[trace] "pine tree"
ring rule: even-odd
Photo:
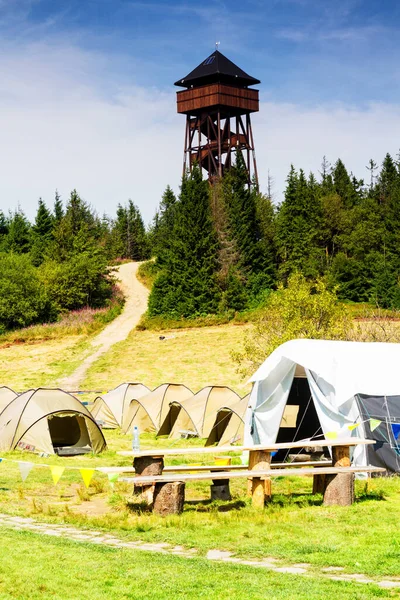
[[[59,224],[64,215],[64,211],[63,204],[61,198],[61,197],[58,192],[58,190],[56,190],[55,195],[55,199],[53,212],[54,216],[54,224],[57,225]]]
[[[38,208],[35,220],[35,223],[32,228],[32,240],[31,255],[33,264],[37,266],[42,263],[45,255],[48,250],[53,237],[53,219],[50,212],[41,198],[38,200]]]
[[[176,212],[171,245],[163,263],[163,270],[155,281],[149,300],[149,315],[167,315],[171,317],[186,317],[216,312],[219,300],[219,292],[216,281],[218,243],[212,221],[208,183],[202,180],[201,172],[198,166],[194,166],[191,174],[183,177],[179,200],[176,205]]]
[[[274,284],[274,260],[268,244],[264,243],[260,221],[258,216],[257,207],[258,192],[255,186],[250,189],[248,183],[248,174],[241,152],[236,152],[236,165],[224,176],[222,183],[222,190],[227,222],[230,232],[229,238],[233,240],[238,253],[238,261],[237,266],[238,274],[246,283],[250,295],[256,296]]]
[[[29,222],[22,210],[19,208],[13,212],[15,213],[10,213],[9,218],[8,232],[4,244],[7,251],[13,252],[19,254],[29,253],[31,241],[31,230]]]
[[[321,204],[319,196],[319,189],[314,176],[311,174],[308,182],[302,169],[298,175],[292,164],[287,181],[287,187],[285,193],[285,199],[279,209],[277,217],[277,247],[281,262],[280,269],[281,276],[286,279],[291,272],[298,271],[308,277],[317,277],[323,269],[323,254],[321,240],[321,227],[322,217]]]

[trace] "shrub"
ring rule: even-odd
[[[270,294],[259,319],[252,330],[246,334],[243,351],[233,354],[233,359],[239,364],[239,371],[245,375],[253,372],[266,358],[273,350],[283,343],[292,339],[302,338],[325,339],[351,339],[351,322],[343,305],[339,304],[336,294],[336,290],[329,291],[323,281],[309,282],[301,275],[296,273],[289,277],[287,287],[279,286],[278,290]]]
[[[57,313],[54,305],[50,300],[38,277],[37,269],[32,264],[27,255],[5,254],[1,253],[0,258],[0,330],[12,329],[19,327],[24,327],[42,321],[55,319]]]

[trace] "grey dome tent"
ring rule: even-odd
[[[149,388],[140,383],[124,383],[109,392],[96,398],[91,411],[91,414],[102,427],[111,429],[120,428],[125,429],[128,423],[129,417],[129,410],[131,402],[140,398],[150,393]]]
[[[319,429],[323,435],[376,439],[376,444],[367,447],[360,445],[355,447],[352,459],[354,466],[363,466],[370,464],[383,467],[392,472],[400,472],[400,379],[399,375],[400,353],[400,343],[371,343],[300,339],[287,342],[276,349],[259,368],[251,378],[253,386],[245,419],[245,444],[272,443],[276,441],[283,412],[294,386],[300,383],[307,387],[311,406],[318,419]],[[297,437],[307,445],[307,440],[318,432],[313,427]],[[303,414],[301,426],[309,419]]]
[[[27,448],[32,451],[63,455],[76,454],[91,452],[98,453],[106,448],[106,444],[103,434],[87,409],[72,395],[59,389],[48,389],[40,388],[35,390],[30,390],[19,396],[9,403],[0,415],[0,451],[12,450],[16,448]]]
[[[171,438],[176,438],[180,437],[182,431],[186,432],[190,432],[194,435],[203,438],[209,436],[213,426],[217,410],[223,406],[229,406],[238,402],[240,398],[234,391],[225,386],[207,386],[198,392],[192,397],[182,402],[174,402],[170,404],[169,416],[164,420],[167,421],[169,417],[170,430],[168,431],[165,421],[159,431],[159,435],[169,433]]]
[[[18,396],[18,394],[6,386],[2,386],[1,388],[0,386],[0,414],[8,404]]]
[[[169,411],[170,402],[181,402],[193,396],[193,392],[184,385],[180,384],[167,383],[159,386],[152,392],[134,401],[130,404],[126,427],[124,430],[125,433],[129,432],[136,425],[141,433],[142,431],[159,432],[160,424],[164,422]]]

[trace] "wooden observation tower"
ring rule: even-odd
[[[247,168],[249,186],[254,180],[258,188],[258,179],[253,136],[250,115],[259,110],[259,91],[248,87],[260,83],[260,81],[248,75],[222,54],[217,49],[188,75],[174,84],[188,89],[177,92],[177,113],[187,114],[186,123],[183,170],[191,169],[194,161],[207,171],[210,183],[221,177],[234,161],[232,155],[241,150]]]

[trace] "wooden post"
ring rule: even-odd
[[[263,508],[265,503],[271,500],[271,480],[267,479],[263,480],[258,477],[253,477],[251,486],[252,496],[252,503],[255,508]],[[271,453],[263,450],[254,450],[249,452],[249,470],[266,470],[270,469],[271,457]]]
[[[316,473],[313,477],[313,494],[317,494],[319,493],[324,494],[325,488],[325,475],[317,474]],[[314,469],[317,471],[318,469],[319,468]]]
[[[183,510],[185,494],[185,482],[170,482],[168,483],[156,483],[154,491],[153,512],[164,517],[171,514],[181,514]]]
[[[138,476],[146,476],[161,475],[164,467],[164,461],[162,457],[140,456],[142,457],[134,457],[133,466],[135,470],[135,474]],[[141,494],[144,500],[150,505],[153,503],[154,487],[153,485],[141,486],[134,485],[134,493]]]
[[[342,473],[335,475],[325,475],[325,484],[323,504],[328,506],[332,505],[349,506],[354,502],[354,473]],[[349,446],[332,446],[332,462],[334,467],[347,467],[351,465],[350,456],[350,450]]]

